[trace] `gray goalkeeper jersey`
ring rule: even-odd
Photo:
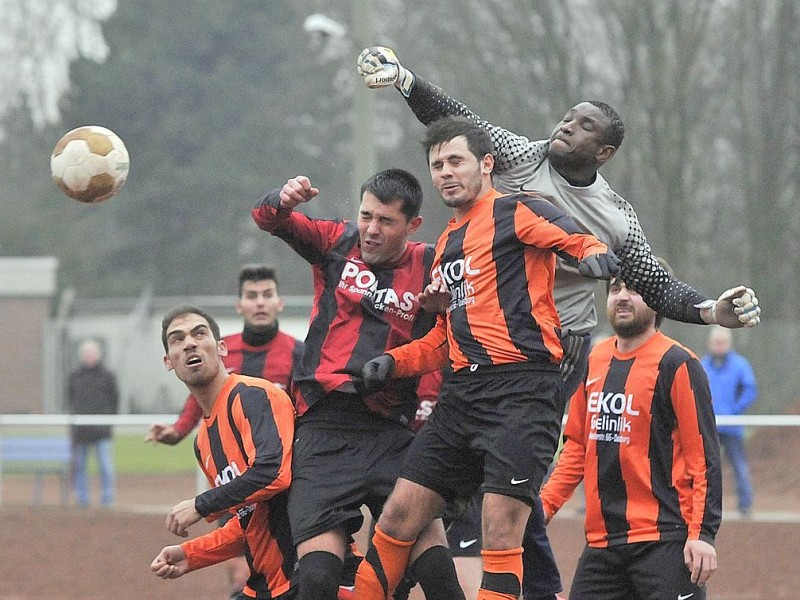
[[[666,318],[691,323],[703,323],[696,305],[708,299],[688,285],[670,276],[658,263],[652,253],[634,210],[628,202],[612,190],[604,178],[598,173],[595,182],[585,187],[573,186],[553,169],[547,156],[549,140],[534,141],[487,122],[436,87],[415,74],[415,82],[407,102],[419,120],[426,125],[443,116],[461,116],[470,118],[490,133],[495,150],[494,186],[503,192],[531,191],[544,196],[575,220],[579,226],[608,245],[621,260],[621,276],[626,285],[640,293],[647,304]],[[559,258],[557,263],[554,296],[563,329],[578,333],[590,332],[598,322],[593,297],[598,281],[580,276],[577,270]]]

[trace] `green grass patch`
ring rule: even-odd
[[[193,449],[193,434],[174,446],[159,444],[155,445],[144,442],[142,435],[115,435],[114,440],[114,462],[118,474],[163,474],[192,472],[197,467]],[[90,463],[94,463],[94,458],[90,452]]]
[[[193,472],[196,468],[193,446],[194,434],[190,434],[186,439],[174,446],[159,444],[155,445],[144,441],[144,433],[117,432],[114,436],[114,462],[116,471],[120,474],[168,474]],[[68,432],[56,432],[51,429],[38,430],[34,428],[27,428],[19,430],[7,428],[3,433],[9,437],[49,437],[68,436]],[[96,453],[90,450],[88,460],[89,473],[97,474]],[[4,470],[15,470],[10,463]],[[24,471],[30,471],[27,464]]]

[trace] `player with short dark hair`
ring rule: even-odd
[[[195,570],[245,554],[251,573],[243,590],[234,596],[236,600],[294,598],[293,576],[296,558],[288,522],[286,492],[291,480],[291,461],[295,414],[292,401],[286,393],[266,380],[228,373],[222,358],[228,352],[216,321],[204,311],[186,304],[171,311],[162,320],[162,340],[165,350],[164,362],[187,386],[202,409],[204,417],[195,441],[195,453],[199,466],[208,479],[210,489],[174,506],[167,517],[167,528],[176,535],[187,537],[189,527],[204,517],[211,522],[225,512],[233,515],[224,526],[179,545],[166,546],[152,562],[151,569],[162,578],[173,579]]]
[[[298,416],[289,507],[293,535],[299,555],[300,599],[305,600],[330,600],[335,599],[348,540],[361,526],[363,504],[377,517],[397,477],[402,460],[414,434],[408,428],[417,408],[417,377],[399,379],[379,393],[367,393],[360,376],[366,360],[425,334],[432,327],[435,315],[424,312],[416,298],[430,281],[433,246],[407,240],[421,225],[422,188],[412,174],[395,168],[377,173],[362,185],[357,220],[327,220],[311,218],[295,209],[301,204],[316,199],[320,192],[306,176],[297,176],[261,199],[251,213],[258,227],[284,240],[313,267],[314,301],[304,353],[294,381]],[[464,596],[458,587],[441,520],[431,526],[415,548],[415,574],[428,599],[455,600]]]
[[[228,353],[221,357],[228,371],[266,379],[280,388],[289,391],[293,373],[302,353],[303,345],[301,341],[279,329],[278,315],[283,311],[284,303],[279,293],[277,274],[272,266],[260,264],[250,264],[242,267],[238,276],[238,296],[235,308],[244,320],[242,331],[224,337]],[[173,425],[160,423],[152,425],[146,440],[173,445],[178,443],[196,427],[202,418],[202,409],[190,393],[178,418]],[[236,595],[243,587],[251,571],[244,559],[230,560],[225,563],[232,594]],[[227,513],[221,520],[221,526],[230,517]]]

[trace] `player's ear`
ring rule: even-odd
[[[495,162],[494,156],[491,153],[487,153],[481,161],[481,172],[484,174],[491,174],[494,168]]]
[[[217,343],[218,353],[220,356],[224,356],[228,355],[228,350],[226,342],[223,340],[219,340]]]
[[[236,311],[238,315],[242,315],[242,313],[241,300],[240,299],[236,301],[235,306]]]
[[[598,150],[595,156],[595,160],[601,165],[605,163],[609,160],[615,155],[617,148],[612,145],[608,144],[603,144]]]
[[[163,361],[167,371],[172,371],[173,369],[172,363],[167,355],[163,356]]]
[[[418,230],[421,225],[423,221],[423,217],[419,216],[414,217],[408,221],[407,230],[409,235],[413,233]]]

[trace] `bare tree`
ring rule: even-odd
[[[624,96],[623,105],[627,107],[629,178],[639,190],[647,190],[646,194],[637,194],[637,208],[657,217],[650,222],[659,222],[660,228],[649,228],[650,241],[683,275],[688,276],[691,251],[691,232],[695,230],[692,210],[699,183],[706,174],[701,170],[705,163],[697,160],[695,152],[704,150],[692,142],[707,114],[714,78],[705,61],[705,45],[718,2],[682,2],[678,0],[615,0],[605,4],[600,14],[610,35],[609,52],[621,78],[619,85]]]
[[[800,90],[800,7],[795,0],[768,0],[758,4],[757,10],[743,1],[730,15],[731,37],[724,53],[729,57],[728,74],[731,83],[733,116],[729,140],[737,155],[736,168],[730,173],[741,190],[747,209],[740,222],[745,226],[754,282],[775,317],[795,320],[798,302],[786,302],[799,294],[797,275],[800,265],[800,224],[797,195],[800,191],[800,133],[798,101]]]
[[[116,9],[116,0],[0,0],[0,18],[4,26],[3,50],[0,54],[0,88],[4,91],[0,98],[0,121],[10,111],[24,106],[28,109],[33,124],[38,127],[59,122],[60,117],[59,102],[69,88],[69,64],[80,57],[102,63],[110,53],[99,24],[110,17]]]

